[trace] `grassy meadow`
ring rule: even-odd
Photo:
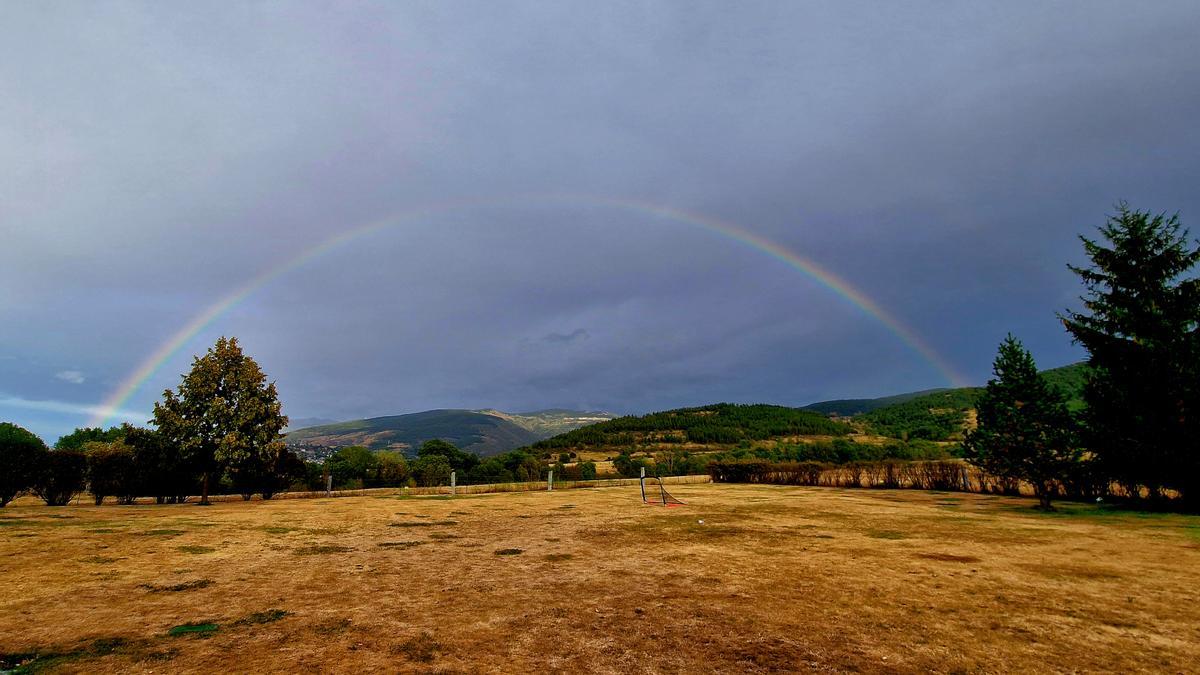
[[[418,497],[396,495],[159,506],[46,507],[25,498],[0,511],[0,669],[55,672],[237,672],[544,671],[655,672],[821,670],[882,672],[1073,671],[1189,671],[1200,661],[1200,517],[1122,512],[1095,505],[1062,504],[1057,514],[1033,511],[1032,500],[972,494],[715,484],[670,486],[689,505],[673,508],[642,505],[636,486],[566,491]]]

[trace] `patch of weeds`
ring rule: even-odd
[[[982,561],[978,557],[966,555],[959,555],[943,553],[918,553],[916,557],[926,559],[947,562],[973,563]]]
[[[22,519],[7,517],[9,518],[0,519],[0,527],[6,527],[11,526],[15,527],[20,526],[30,526],[35,524],[34,522],[26,519]]]
[[[901,540],[907,538],[905,534],[901,532],[892,530],[871,530],[866,535],[872,538],[891,540]]]
[[[381,542],[377,545],[382,548],[395,549],[408,549],[426,543],[421,541],[396,541],[392,542]]]
[[[508,548],[504,549],[495,550],[494,554],[498,556],[510,556],[519,555],[525,552],[523,549],[515,548]]]
[[[566,554],[560,553],[558,554],[549,554],[544,556],[543,560],[550,562],[560,562],[569,560],[573,559],[573,554]]]
[[[44,517],[55,519],[74,519],[78,516],[74,516],[62,514],[50,514]]]
[[[322,528],[308,528],[304,530],[307,533],[313,535],[337,535],[346,533],[347,528],[341,527],[324,527]]]
[[[312,626],[312,631],[317,634],[325,636],[334,635],[343,632],[349,628],[351,624],[350,618],[331,618],[318,622]]]
[[[123,637],[113,637],[111,638],[99,638],[93,641],[88,651],[92,654],[99,656],[111,654],[123,649],[131,645],[131,641]]]
[[[395,651],[405,656],[408,660],[423,663],[431,663],[443,649],[441,645],[437,643],[431,633],[423,632],[418,635],[395,647]]]
[[[572,509],[576,508],[576,505],[572,504],[566,504],[558,507],[556,508],[561,509]]]
[[[203,621],[201,622],[187,623],[175,626],[168,631],[168,635],[172,637],[190,636],[200,638],[206,638],[211,636],[219,630],[219,625],[214,621]]]
[[[836,538],[832,535],[826,534],[817,534],[813,536],[815,537],[813,538],[823,539],[832,539]]]
[[[296,555],[318,555],[350,552],[355,550],[347,546],[328,544],[315,544],[301,547],[294,550]]]
[[[172,537],[181,535],[185,533],[185,530],[171,529],[155,529],[142,532],[141,535],[146,536],[155,536]]]
[[[392,527],[408,528],[421,527],[432,527],[434,523],[426,522],[401,522],[399,523],[390,523],[389,526]]]
[[[80,559],[82,562],[97,564],[110,564],[118,561],[124,558],[115,557],[95,556],[91,556]]]
[[[97,528],[95,529],[88,529],[83,531],[90,534],[107,534],[116,533],[119,531],[111,528]]]
[[[0,672],[7,673],[31,673],[38,672],[44,669],[49,669],[80,658],[86,655],[86,651],[80,650],[71,651],[37,651],[7,654],[0,654]]]
[[[560,541],[560,538],[545,538],[544,541],[548,542],[555,543]]]
[[[234,622],[234,625],[254,625],[271,623],[279,620],[289,615],[287,611],[273,608],[260,612],[256,612],[248,615]]]
[[[139,584],[138,587],[146,590],[151,593],[180,592],[206,588],[214,584],[213,580],[208,579],[200,579],[192,581],[166,585],[144,584]]]
[[[431,539],[444,540],[448,540],[459,539],[464,538],[460,535],[449,533],[432,533],[429,535]]]
[[[177,550],[178,550],[184,553],[191,554],[206,554],[215,552],[217,549],[213,547],[194,545],[179,546]]]
[[[267,526],[262,529],[269,534],[273,534],[278,535],[291,533],[299,530],[300,528],[280,526]]]

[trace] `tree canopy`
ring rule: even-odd
[[[1100,230],[1103,242],[1081,237],[1090,266],[1068,266],[1084,281],[1083,312],[1067,311],[1061,318],[1074,340],[1088,350],[1091,376],[1084,392],[1087,445],[1109,473],[1135,497],[1144,487],[1153,498],[1161,496],[1165,487],[1177,489],[1193,500],[1200,499],[1200,451],[1195,439],[1200,428],[1200,281],[1189,275],[1200,260],[1200,252],[1177,217],[1132,210],[1123,202]]]
[[[284,446],[281,431],[287,424],[287,417],[282,415],[275,384],[267,382],[265,374],[253,359],[243,354],[236,338],[221,337],[203,356],[195,358],[190,372],[183,377],[177,391],[164,390],[163,401],[155,405],[154,420],[160,432],[171,442],[178,446],[189,464],[199,471],[202,478],[201,503],[207,504],[210,484],[224,469],[229,472],[235,485],[240,485],[243,491],[266,473],[265,466],[273,466]]]
[[[1042,507],[1048,509],[1058,480],[1078,458],[1071,431],[1072,423],[1062,395],[1050,387],[1038,372],[1033,357],[1016,338],[1009,334],[1000,346],[993,368],[995,378],[989,381],[978,401],[978,427],[968,434],[964,442],[964,450],[968,460],[995,476],[1032,485]]]
[[[11,423],[0,423],[0,507],[5,506],[17,496],[33,487],[47,449],[44,442],[36,435],[21,427]]]

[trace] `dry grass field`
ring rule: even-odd
[[[28,669],[56,672],[244,672],[537,671],[662,672],[808,670],[903,672],[1195,671],[1200,660],[1200,517],[1124,513],[1068,503],[1058,515],[1034,512],[1030,500],[965,494],[763,486],[681,485],[671,491],[690,504],[669,509],[641,504],[636,487],[450,497],[383,496],[170,506],[43,507],[25,500],[0,511],[0,653],[9,666],[36,653]]]

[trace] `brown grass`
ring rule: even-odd
[[[946,496],[922,492],[699,484],[672,488],[689,505],[670,509],[643,505],[636,487],[406,499],[400,516],[393,500],[373,497],[221,503],[205,509],[189,506],[70,506],[70,518],[47,518],[48,509],[25,499],[4,509],[0,540],[0,670],[30,660],[52,672],[325,672],[464,671],[677,672],[803,670],[902,672],[1188,671],[1200,660],[1200,517],[1122,513],[1068,503],[1052,515],[1035,512],[1031,500],[964,494],[946,510]],[[421,537],[398,540],[394,522],[431,523],[404,533]]]

